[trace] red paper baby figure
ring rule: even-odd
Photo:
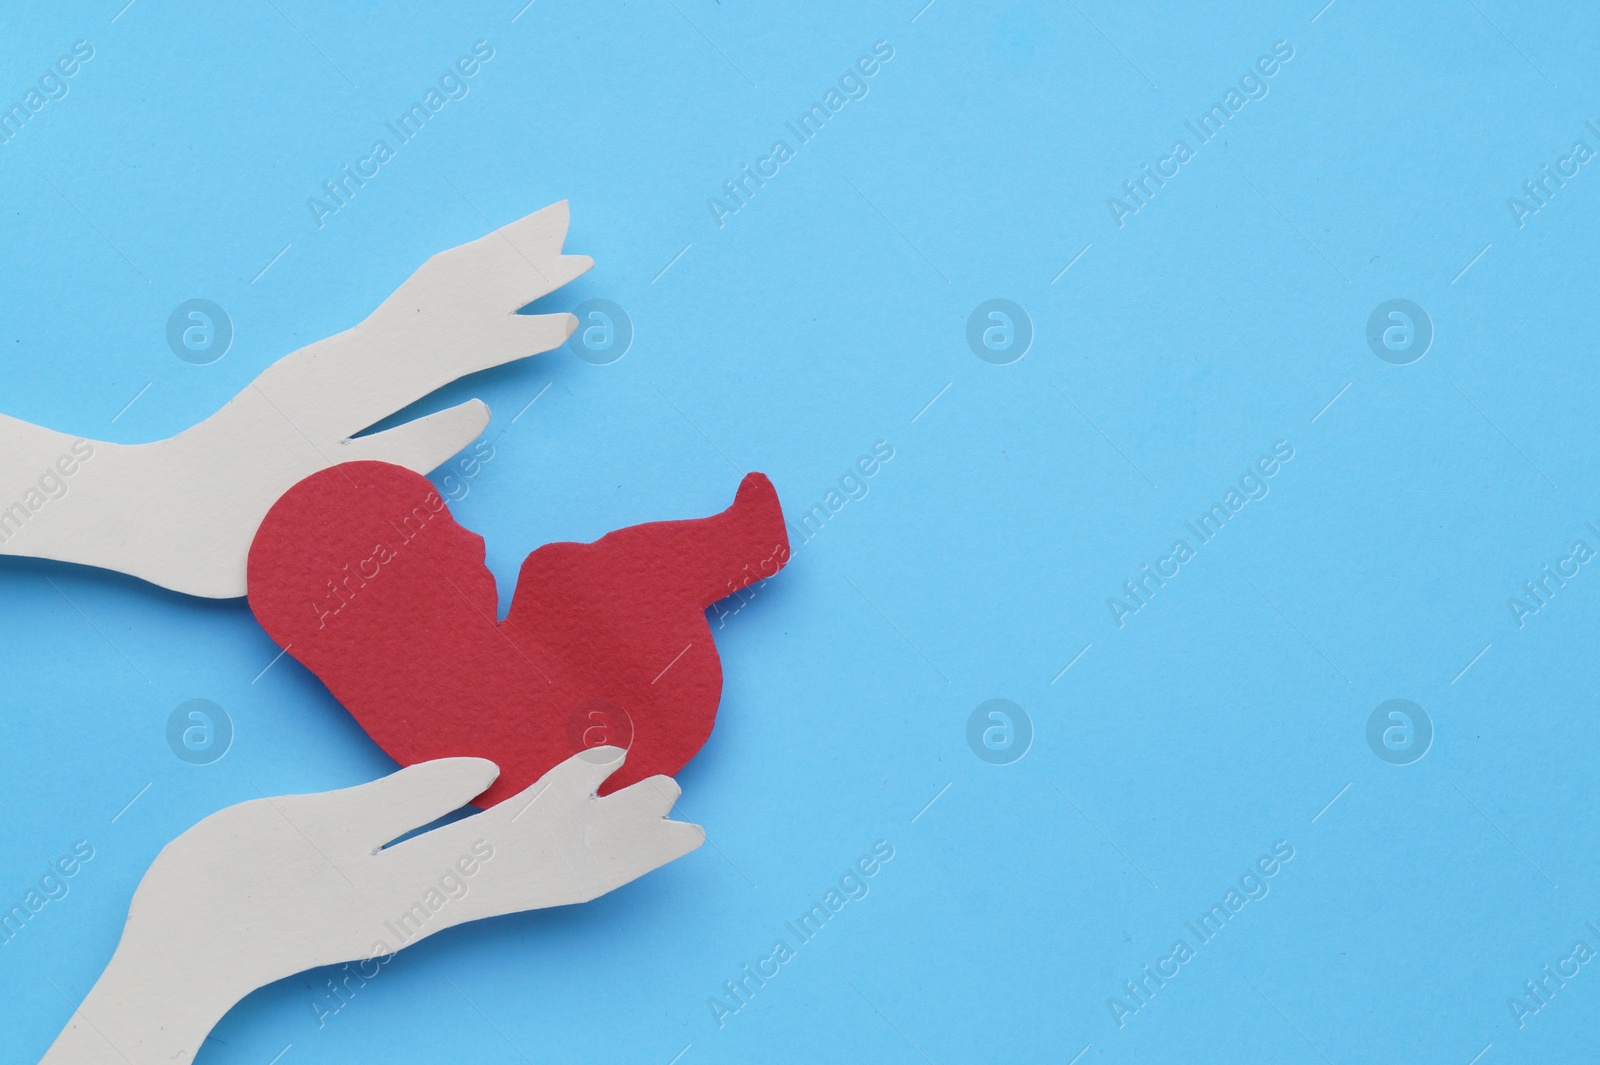
[[[605,795],[655,774],[675,775],[707,740],[722,690],[720,662],[704,611],[716,601],[777,572],[790,558],[785,524],[775,491],[764,474],[748,474],[729,509],[707,518],[644,524],[615,531],[592,543],[552,543],[533,551],[523,564],[508,616],[497,624],[497,593],[481,537],[457,524],[431,481],[402,467],[378,462],[354,462],[326,469],[298,483],[271,508],[251,546],[248,567],[249,604],[268,634],[317,675],[379,745],[402,765],[449,756],[483,756],[500,764],[501,776],[475,803],[486,807],[515,794],[574,753],[605,744],[629,749],[627,763],[600,788]]]

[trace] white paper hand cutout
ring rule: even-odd
[[[444,928],[485,917],[591,900],[692,851],[705,840],[702,828],[665,819],[680,791],[669,777],[653,777],[600,799],[596,789],[624,761],[621,749],[605,747],[583,752],[557,766],[525,791],[488,810],[383,849],[385,843],[464,805],[493,782],[499,770],[486,759],[455,758],[417,764],[370,784],[332,792],[255,800],[229,807],[194,826],[162,850],[136,890],[123,934],[112,961],[40,1065],[182,1065],[191,1061],[210,1029],[236,1002],[259,987],[310,968],[386,955]]]
[[[470,243],[432,256],[361,324],[281,358],[212,417],[172,438],[139,446],[85,441],[0,414],[0,553],[46,558],[114,569],[184,593],[221,599],[246,595],[247,547],[269,507],[291,486],[319,469],[357,459],[382,460],[427,474],[466,445],[488,425],[488,408],[477,399],[355,441],[349,437],[461,376],[558,347],[577,326],[571,314],[517,315],[514,311],[591,269],[591,258],[561,254],[570,214],[564,200]]]

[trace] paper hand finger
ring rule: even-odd
[[[658,808],[663,799],[659,792],[639,792],[634,799],[617,802],[630,788],[609,797],[593,800],[599,809],[580,841],[572,841],[581,847],[581,857],[591,877],[590,890],[582,896],[583,900],[591,899],[630,882],[698,848],[705,840],[704,828],[691,823],[667,820]],[[641,782],[636,788],[644,788],[647,782]]]
[[[705,838],[700,826],[664,819],[677,794],[676,784],[667,778],[655,778],[603,799],[594,795],[601,782],[621,765],[621,759],[606,764],[578,755],[561,764],[521,793],[480,814],[428,836],[451,835],[451,847],[470,839],[486,842],[495,854],[474,885],[471,906],[455,912],[454,921],[590,900],[631,881],[699,847]],[[599,748],[608,754],[622,754],[616,748]]]
[[[371,435],[350,440],[340,446],[339,462],[370,460],[400,465],[422,474],[431,472],[464,448],[486,428],[490,419],[490,409],[480,400],[475,399]]]
[[[426,351],[388,368],[388,379],[352,404],[350,413],[341,424],[353,433],[464,376],[552,350],[565,342],[577,328],[577,317],[565,312],[539,315],[488,313],[460,326],[442,330],[439,336],[426,344]]]
[[[433,255],[357,326],[281,359],[261,375],[255,386],[299,432],[331,443],[362,430],[461,376],[559,346],[576,326],[570,315],[519,315],[514,312],[593,267],[589,257],[561,254],[569,214],[563,201],[462,246]]]
[[[324,809],[318,833],[323,839],[332,841],[347,851],[369,853],[400,836],[464,806],[496,780],[499,768],[488,759],[459,757],[417,763],[368,784],[308,797],[320,801]],[[430,833],[395,847],[396,851],[431,835]]]
[[[601,746],[588,749],[568,758],[547,772],[529,791],[537,790],[542,785],[548,785],[551,797],[567,809],[593,798],[605,780],[622,767],[626,758],[626,750],[612,746]]]
[[[589,256],[563,254],[562,250],[571,219],[568,202],[561,201],[508,224],[476,240],[436,254],[413,276],[434,284],[439,277],[472,279],[476,299],[485,307],[509,314],[573,280],[594,266]]]
[[[604,804],[608,804],[614,812],[641,819],[664,818],[668,815],[681,794],[681,790],[673,778],[663,775],[655,775],[599,800]]]

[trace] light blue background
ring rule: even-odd
[[[599,265],[541,307],[606,297],[629,310],[638,336],[620,363],[592,367],[565,349],[455,385],[425,406],[485,398],[496,451],[454,513],[484,536],[503,593],[535,545],[723,507],[745,469],[767,471],[792,515],[820,500],[858,456],[887,439],[896,456],[718,636],[727,680],[716,735],[683,774],[682,815],[706,825],[711,846],[590,906],[489,920],[410,949],[319,1030],[323,970],[257,992],[219,1024],[199,1058],[206,1065],[367,1061],[1000,1061],[1553,1062],[1583,1053],[1600,1018],[1600,970],[1589,964],[1519,1030],[1506,1003],[1600,919],[1594,647],[1600,578],[1587,568],[1519,630],[1505,601],[1599,519],[1594,242],[1600,163],[1590,163],[1520,230],[1505,202],[1600,120],[1593,18],[1504,1],[1185,4],[824,3],[786,11],[713,0],[464,4],[332,12],[298,0],[239,5],[111,2],[6,15],[0,98],[15,100],[78,38],[96,57],[0,153],[0,405],[6,413],[102,440],[154,440],[207,416],[280,355],[357,322],[425,258],[564,197],[573,203],[569,246]],[[0,903],[18,901],[47,863],[84,838],[98,855],[0,954],[5,1062],[36,1061],[109,957],[135,883],[161,846],[210,811],[254,796],[350,786],[393,768],[311,675],[278,653],[242,603],[197,602],[96,570],[4,559],[0,575],[5,660]],[[479,38],[497,51],[470,86],[320,230],[305,203]],[[719,1030],[707,1003],[880,838],[897,852],[870,887]],[[1296,849],[1270,887],[1120,1030],[1107,1004],[1279,839]],[[1279,439],[1296,457],[1121,630],[1105,604]],[[1122,229],[1105,205],[1279,39],[1295,58]],[[720,229],[706,204],[879,39],[895,58]],[[197,696],[226,707],[238,736],[224,760],[198,769],[175,759],[163,736],[171,708]],[[165,347],[167,314],[192,296],[223,304],[238,336],[220,363],[192,367]],[[1420,363],[1389,366],[1365,344],[1367,314],[1394,296],[1426,307],[1437,335]],[[967,313],[994,296],[1026,307],[1037,335],[1021,362],[991,366],[966,347]],[[1368,713],[1397,696],[1423,705],[1438,733],[1426,758],[1395,768],[1367,748]],[[1024,706],[1037,733],[1023,760],[996,768],[967,749],[968,713],[997,696]]]

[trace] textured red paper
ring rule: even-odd
[[[408,469],[380,462],[354,462],[326,469],[298,483],[272,507],[253,541],[248,560],[248,603],[270,636],[316,674],[378,744],[402,765],[449,756],[481,756],[498,762],[502,775],[475,803],[484,807],[512,796],[576,751],[608,744],[628,748],[628,761],[600,789],[605,795],[654,774],[675,775],[701,747],[712,729],[721,693],[721,665],[704,611],[716,601],[774,573],[790,558],[787,534],[775,490],[764,474],[746,475],[730,508],[709,518],[651,523],[617,530],[592,543],[552,543],[535,550],[524,562],[507,618],[497,624],[497,595],[481,537],[457,524],[431,482]]]

